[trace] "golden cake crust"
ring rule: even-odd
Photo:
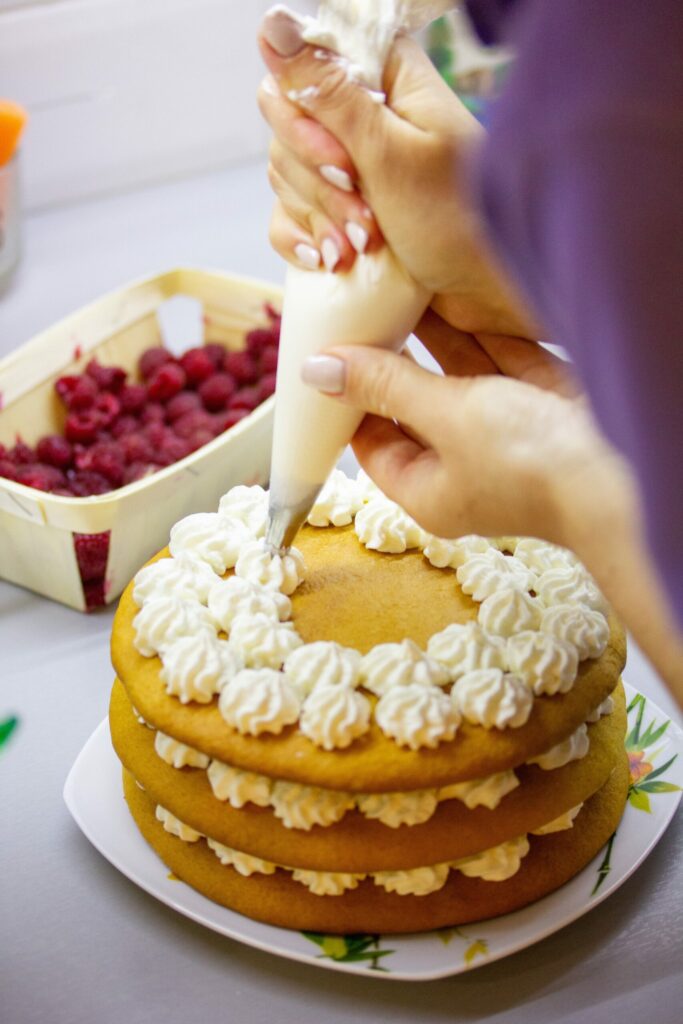
[[[304,831],[286,828],[271,809],[248,804],[237,810],[214,796],[205,770],[192,768],[176,769],[164,762],[155,752],[153,731],[138,723],[122,685],[114,683],[109,711],[112,740],[117,756],[155,802],[161,804],[180,820],[227,846],[266,860],[315,870],[359,872],[411,868],[429,863],[438,849],[441,861],[467,856],[541,826],[586,800],[603,785],[622,756],[626,723],[625,700],[621,683],[614,692],[615,711],[589,727],[590,751],[584,758],[552,771],[526,765],[517,769],[521,785],[505,796],[494,812],[483,807],[470,810],[458,799],[441,802],[430,819],[422,824],[395,829],[350,810],[338,824]]]
[[[615,617],[609,613],[610,639],[602,657],[581,662],[574,686],[567,694],[537,697],[527,724],[515,729],[489,730],[463,722],[454,739],[433,749],[408,750],[385,736],[373,720],[370,730],[346,749],[327,752],[315,746],[296,726],[288,726],[278,735],[243,736],[224,721],[215,700],[210,705],[184,704],[167,694],[159,676],[161,664],[157,657],[144,658],[134,648],[133,620],[138,609],[132,597],[132,582],[121,597],[112,632],[112,661],[133,705],[156,728],[231,765],[273,777],[326,788],[370,792],[437,787],[506,770],[544,751],[569,736],[612,691],[625,662],[625,633]],[[306,642],[324,638],[366,651],[377,644],[409,637],[424,648],[429,637],[452,621],[466,621],[476,616],[476,605],[459,589],[453,570],[434,569],[419,552],[385,556],[367,550],[359,543],[352,528],[302,528],[296,542],[308,565],[307,578],[292,596],[292,621]]]
[[[584,805],[572,829],[542,837],[530,837],[530,851],[513,877],[500,883],[468,878],[452,870],[443,889],[426,896],[402,896],[388,893],[368,879],[340,896],[317,897],[281,869],[270,875],[241,876],[235,869],[223,865],[202,839],[190,845],[166,832],[155,817],[155,802],[137,786],[132,775],[124,769],[124,791],[131,813],[145,839],[177,877],[215,902],[260,921],[287,928],[332,933],[394,933],[417,932],[495,917],[519,909],[557,889],[589,863],[615,830],[622,814],[629,786],[628,763],[625,752],[605,785]]]

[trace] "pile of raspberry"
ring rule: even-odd
[[[0,444],[0,476],[52,494],[78,498],[100,495],[143,478],[189,455],[243,419],[274,392],[281,318],[271,306],[265,306],[270,324],[247,332],[244,349],[234,352],[215,342],[192,348],[177,358],[161,345],[144,350],[138,362],[138,379],[131,382],[123,368],[104,365],[92,358],[81,375],[62,376],[54,386],[66,412],[63,433],[42,437],[32,448],[19,437],[10,449]],[[109,533],[73,536],[88,608],[103,604]]]

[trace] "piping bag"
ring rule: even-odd
[[[400,350],[431,299],[431,294],[416,282],[386,245],[378,253],[358,255],[350,272],[335,274],[326,270],[309,271],[289,266],[286,275],[277,376],[268,519],[266,542],[276,549],[288,548],[308,515],[324,483],[361,422],[364,412],[329,398],[302,383],[300,373],[304,359],[336,344],[371,345]],[[381,89],[384,62],[398,30],[416,31],[453,5],[443,0],[321,0],[317,17],[301,19],[305,40],[336,51],[345,60],[348,74],[373,91],[379,103],[384,99]]]

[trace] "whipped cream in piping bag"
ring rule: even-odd
[[[323,485],[361,421],[362,411],[343,405],[303,384],[299,375],[304,359],[336,344],[358,344],[400,349],[430,300],[430,293],[412,278],[387,246],[377,253],[358,255],[351,271],[336,274],[323,269],[312,271],[287,267],[277,378],[267,541],[277,548],[288,547],[312,508]],[[453,3],[433,0],[321,0],[316,18],[302,19],[304,39],[337,52],[350,75],[375,92],[381,90],[383,66],[397,31],[414,31],[451,7]]]

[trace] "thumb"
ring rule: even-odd
[[[396,420],[418,434],[428,444],[437,448],[447,408],[452,405],[452,382],[419,366],[412,361],[390,351],[372,347],[356,345],[335,347],[304,361],[301,373],[303,382],[362,411],[390,420]]]

